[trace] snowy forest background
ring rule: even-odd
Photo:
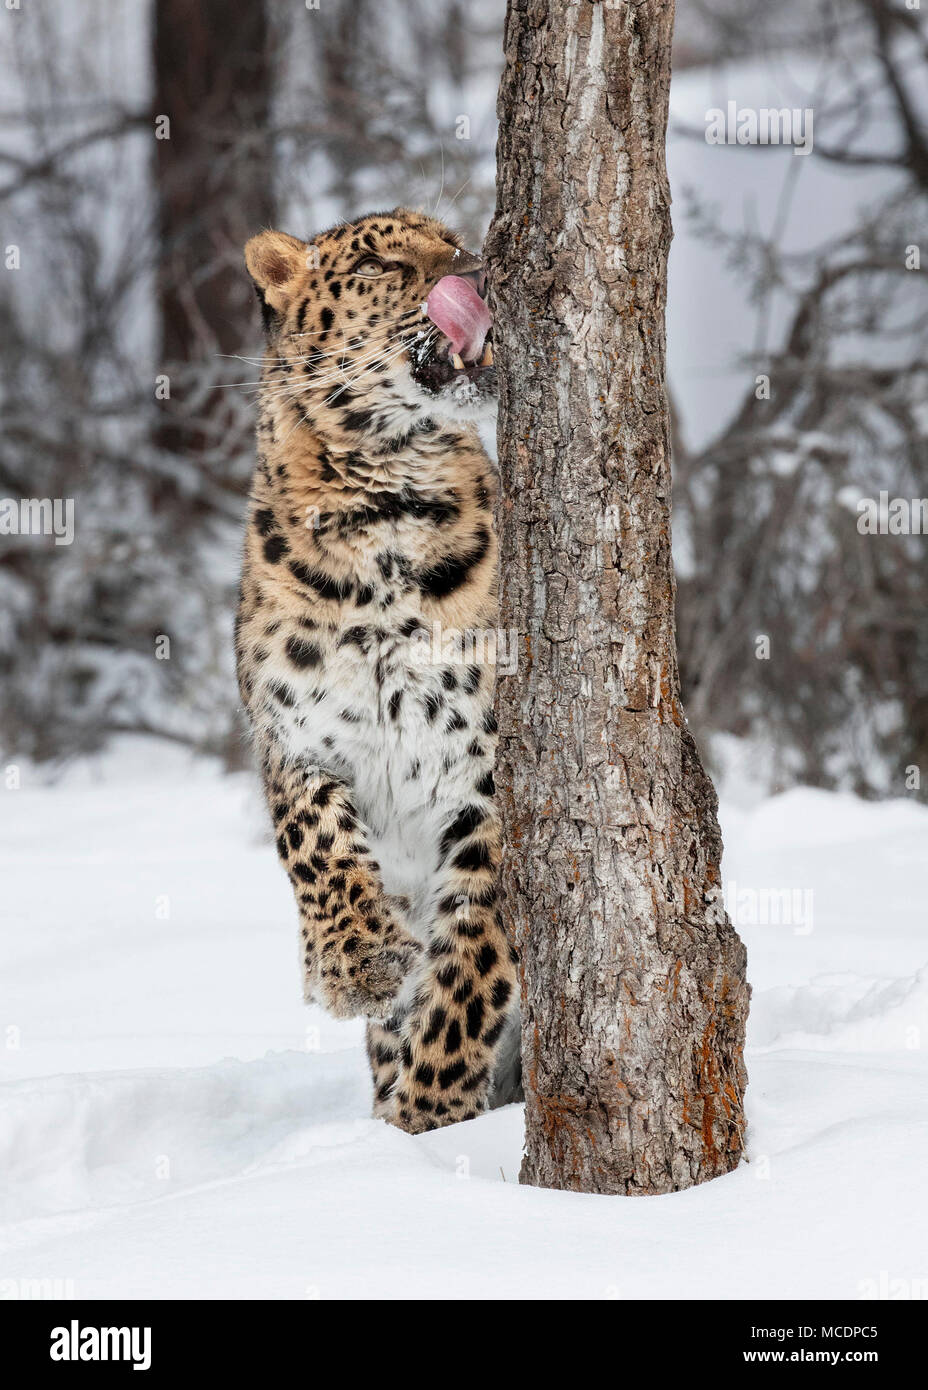
[[[0,214],[5,267],[0,277],[0,497],[75,498],[74,545],[26,535],[0,539],[0,744],[5,755],[55,761],[102,746],[116,732],[156,733],[239,766],[246,760],[232,670],[231,629],[243,511],[252,467],[252,412],[261,327],[240,251],[263,224],[306,235],[342,217],[399,203],[431,208],[480,244],[493,208],[495,117],[505,0],[276,0],[230,8],[224,0],[84,0],[72,7],[28,0],[0,11]],[[860,535],[860,498],[928,496],[928,269],[913,269],[910,247],[928,251],[928,39],[922,13],[904,0],[678,0],[669,160],[674,209],[668,336],[675,447],[674,537],[678,571],[678,633],[686,706],[696,733],[711,750],[715,733],[742,736],[773,790],[799,782],[871,795],[926,794],[928,761],[928,581],[924,535]],[[814,151],[706,144],[705,112],[732,99],[740,105],[814,109]],[[757,376],[770,377],[770,400],[757,399]],[[757,658],[759,636],[769,637],[769,659]]]

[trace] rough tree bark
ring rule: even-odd
[[[487,250],[496,313],[494,333],[501,378],[501,625],[520,632],[519,669],[499,682],[500,743],[498,781],[507,849],[502,882],[506,920],[520,949],[527,1137],[522,1182],[601,1193],[661,1193],[684,1188],[735,1168],[743,1148],[743,1039],[749,998],[744,949],[722,908],[717,800],[687,728],[679,697],[670,539],[670,467],[664,319],[667,257],[671,234],[665,152],[673,0],[509,0],[499,102],[498,202]]]

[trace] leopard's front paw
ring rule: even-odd
[[[422,953],[421,945],[399,925],[385,926],[378,932],[372,931],[368,919],[360,918],[355,923],[335,931],[324,940],[316,969],[307,980],[307,998],[314,999],[336,1018],[349,1018],[361,1015],[376,1019],[389,1017],[401,986]]]

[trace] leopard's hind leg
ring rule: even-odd
[[[375,1118],[390,1119],[394,1109],[392,1095],[399,1075],[402,1040],[402,1018],[392,1018],[384,1021],[368,1020],[366,1037],[368,1056],[374,1085],[373,1114]]]
[[[500,922],[496,883],[500,854],[499,824],[492,798],[492,778],[483,774],[463,804],[448,810],[440,842],[441,887],[426,951],[413,965],[403,996],[409,1000],[403,1019],[391,1020],[390,1036],[376,1035],[374,1062],[383,1071],[374,1074],[383,1093],[379,1114],[412,1134],[476,1116],[487,1108],[501,1043],[515,999],[515,957]]]

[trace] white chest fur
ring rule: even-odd
[[[348,785],[358,814],[368,828],[371,851],[379,863],[385,890],[411,899],[411,927],[424,935],[440,888],[439,843],[444,828],[467,800],[475,779],[475,748],[488,744],[481,725],[492,676],[486,667],[475,680],[474,668],[458,661],[423,659],[423,643],[371,627],[353,641],[334,633],[319,639],[321,660],[307,671],[295,671],[282,652],[279,661],[267,662],[268,711],[290,755],[335,774]]]

